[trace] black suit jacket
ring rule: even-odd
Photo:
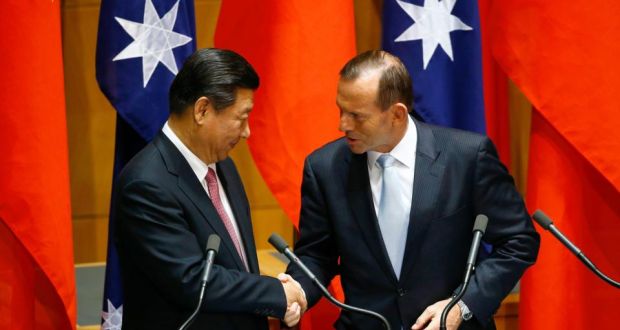
[[[427,125],[416,121],[418,138],[414,174],[414,183],[410,219],[402,269],[399,281],[393,270],[386,252],[373,205],[369,180],[366,154],[353,155],[342,138],[317,150],[306,159],[302,187],[302,205],[300,223],[300,236],[295,248],[296,253],[325,285],[336,275],[340,274],[347,303],[379,312],[390,321],[392,329],[409,329],[426,307],[436,302],[450,297],[457,289],[461,281],[472,236],[473,223],[477,214],[487,214],[489,221],[484,240],[493,246],[493,252],[478,265],[463,300],[474,313],[475,319],[462,324],[461,329],[494,329],[492,317],[502,300],[512,289],[527,267],[535,262],[540,239],[533,227],[521,197],[516,190],[512,179],[498,159],[495,149],[489,139],[480,135],[457,130]],[[338,329],[382,329],[379,322],[366,316],[342,312],[336,323]],[[291,264],[288,270],[303,286],[311,305],[320,298],[320,293],[298,268]]]
[[[207,238],[211,234],[220,235],[221,243],[207,288],[203,309],[190,329],[268,329],[267,315],[283,317],[286,307],[286,300],[283,288],[277,279],[260,276],[247,198],[236,168],[230,158],[216,164],[217,172],[233,210],[244,245],[251,272],[244,271],[244,266],[224,226],[208,196],[184,157],[162,132],[128,163],[116,181],[113,202],[113,218],[116,223],[115,241],[121,262],[124,291],[123,329],[177,329],[197,305],[200,281],[203,272]]]

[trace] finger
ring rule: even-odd
[[[291,314],[293,314],[298,310],[301,308],[297,302],[293,302],[288,308],[287,306],[287,312],[291,311]]]
[[[435,317],[432,318],[430,322],[424,330],[439,330],[440,323],[439,318],[435,313]]]
[[[307,310],[308,306],[307,299],[306,300],[305,292],[301,288],[300,306],[302,314]]]
[[[298,289],[297,289],[289,282],[280,282],[283,287],[287,303],[287,306],[289,306],[294,302],[300,299],[296,298],[299,296]]]
[[[293,279],[290,277],[291,276],[284,273],[281,273],[277,275],[277,279],[281,281],[282,282],[286,282],[290,279]]]
[[[291,327],[295,325],[299,322],[301,315],[300,311],[300,307],[297,303],[293,303],[287,310],[284,320],[283,320],[288,327]]]
[[[418,318],[414,324],[411,329],[413,330],[417,330],[424,329],[425,325],[431,320],[434,313],[430,306],[428,306]]]
[[[300,320],[299,314],[298,313],[295,317],[284,321],[284,322],[287,327],[287,328],[291,328],[298,324]]]
[[[300,320],[300,315],[298,311],[296,314],[292,315],[288,318],[284,320],[284,322],[288,328],[292,327],[298,324]]]

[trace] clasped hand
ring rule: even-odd
[[[293,327],[299,322],[302,315],[307,310],[307,303],[304,291],[299,283],[293,279],[290,275],[281,273],[277,277],[281,282],[284,288],[287,301],[287,309],[283,321],[289,327]]]
[[[419,317],[411,328],[413,330],[438,330],[440,327],[440,317],[445,307],[450,301],[450,299],[445,299],[427,307]],[[462,320],[461,317],[461,311],[459,306],[455,305],[447,315],[446,326],[447,330],[456,330],[460,325]]]

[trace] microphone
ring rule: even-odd
[[[476,215],[473,231],[474,235],[467,260],[465,273],[463,281],[459,291],[446,306],[442,312],[440,320],[440,330],[446,330],[446,321],[448,313],[453,307],[463,296],[469,283],[471,275],[474,269],[476,259],[483,234],[484,235],[488,222],[488,217],[482,214]]]
[[[317,278],[294,253],[290,250],[288,245],[285,240],[276,233],[272,233],[268,240],[271,245],[275,247],[277,251],[283,254],[293,263],[299,267],[322,292],[325,297],[331,302],[337,306],[348,311],[364,314],[377,318],[384,324],[385,329],[391,330],[389,323],[383,316],[375,312],[368,310],[344,304],[335,299],[321,283]]]
[[[199,296],[198,304],[194,311],[189,317],[181,326],[178,330],[185,330],[192,324],[200,309],[203,301],[206,287],[208,280],[212,267],[215,258],[218,252],[220,244],[220,238],[217,234],[213,234],[208,237],[206,248],[207,253],[205,262],[205,266],[203,274],[201,281],[201,286]]]
[[[575,255],[576,255],[583,264],[593,272],[600,278],[609,284],[617,288],[620,288],[620,283],[610,278],[603,273],[584,255],[580,249],[576,246],[554,226],[552,221],[544,212],[539,209],[535,211],[532,217],[538,224],[546,230],[549,231],[565,246]]]

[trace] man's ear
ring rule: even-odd
[[[408,120],[409,113],[407,107],[402,103],[399,102],[392,105],[391,108],[393,114],[394,124],[401,125],[407,122]]]
[[[200,125],[204,123],[208,116],[212,116],[214,111],[213,106],[208,97],[202,96],[194,102],[193,111],[193,115],[194,121]]]

